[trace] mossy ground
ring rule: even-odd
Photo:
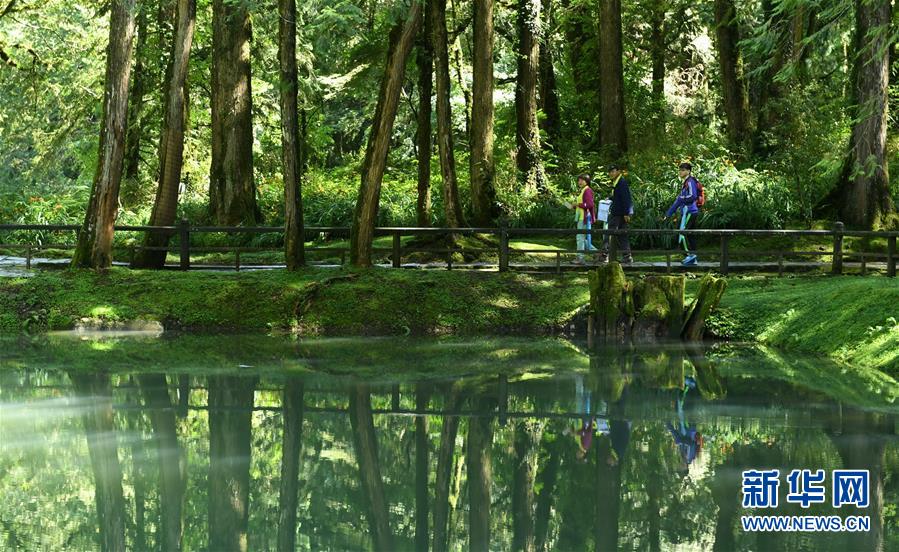
[[[719,308],[710,318],[709,327],[717,336],[735,340],[750,341],[792,350],[825,355],[857,366],[879,368],[894,375],[899,372],[899,279],[874,276],[860,277],[804,276],[800,277],[756,277],[730,278]]]
[[[545,277],[521,274],[489,274],[455,271],[411,271],[380,269],[353,271],[307,270],[293,274],[283,271],[233,273],[112,270],[105,273],[76,270],[40,273],[33,278],[0,281],[0,331],[69,329],[84,318],[111,322],[133,320],[155,320],[170,328],[245,330],[293,330],[306,335],[369,335],[436,334],[481,335],[518,333],[555,334],[579,307],[589,302],[584,276]]]

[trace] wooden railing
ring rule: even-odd
[[[389,253],[390,267],[401,268],[403,257],[413,253],[426,253],[445,257],[447,269],[454,269],[453,254],[460,253],[497,255],[496,267],[502,272],[514,269],[542,268],[562,272],[563,257],[578,254],[578,249],[530,249],[512,246],[513,240],[537,237],[568,237],[573,241],[578,234],[591,233],[598,247],[606,234],[610,237],[610,258],[616,258],[617,236],[668,238],[684,235],[696,236],[704,245],[694,252],[705,258],[717,259],[717,263],[683,268],[671,259],[679,253],[671,249],[639,249],[632,251],[639,259],[648,256],[665,257],[665,263],[636,263],[638,269],[661,269],[669,272],[673,269],[702,270],[716,269],[724,275],[735,269],[783,272],[792,268],[819,268],[829,263],[831,273],[842,274],[849,263],[863,274],[873,269],[883,269],[890,278],[896,275],[896,243],[899,232],[883,232],[846,230],[838,221],[831,230],[669,229],[649,229],[605,230],[597,227],[591,230],[536,228],[442,228],[380,227],[375,230],[375,236],[392,236],[391,248],[375,247],[373,253]],[[214,246],[191,245],[192,235],[213,233],[244,234],[284,233],[284,227],[266,227],[200,226],[183,220],[174,226],[115,226],[117,232],[165,232],[176,239],[176,244],[165,247],[145,247],[149,250],[162,250],[179,255],[178,269],[187,270],[192,267],[191,254],[226,252],[235,254],[235,269],[241,269],[241,253],[276,251],[280,248],[236,245]],[[28,268],[36,252],[49,249],[74,249],[73,243],[3,243],[3,234],[10,231],[61,232],[80,232],[80,225],[48,225],[0,224],[0,249],[23,250]],[[490,247],[466,248],[449,246],[440,248],[407,246],[402,243],[402,237],[451,236],[490,236],[496,238],[496,246],[484,241]],[[814,238],[821,241],[817,250],[771,249],[731,249],[731,240],[740,237],[755,239],[778,237],[791,239]],[[305,227],[305,236],[349,237],[349,227]],[[885,240],[885,251],[851,249],[845,248],[845,240],[859,238],[870,240]],[[512,255],[549,255],[555,262],[547,266],[534,263],[512,263]],[[323,252],[339,254],[341,264],[345,264],[348,247],[306,246],[306,252]],[[830,257],[830,263],[815,262],[797,263],[792,259]],[[123,247],[133,254],[145,246],[135,244]],[[736,256],[749,261],[735,261]]]

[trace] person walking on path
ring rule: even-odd
[[[611,198],[612,203],[609,209],[608,230],[626,230],[634,211],[631,193],[628,180],[623,175],[620,167],[616,164],[608,165],[608,174],[613,186],[613,192]],[[625,234],[616,236],[622,253],[622,262],[627,265],[633,262],[630,248],[629,237]],[[604,236],[603,252],[599,256],[599,262],[607,262],[609,249],[609,234]]]
[[[591,177],[587,174],[582,174],[577,177],[577,182],[579,189],[578,197],[575,203],[569,204],[575,211],[575,219],[578,230],[591,230],[593,222],[596,220],[596,208],[594,198],[594,193],[590,187]],[[584,264],[586,252],[597,250],[592,244],[592,238],[590,233],[577,234],[576,240],[578,256],[574,263],[579,264]]]
[[[692,176],[692,165],[687,162],[679,164],[679,174],[682,181],[682,187],[678,196],[666,213],[666,218],[670,217],[679,212],[680,216],[680,230],[690,230],[695,228],[698,220],[699,212],[698,202],[699,196],[699,187],[697,179]],[[696,236],[680,234],[678,240],[685,250],[685,257],[681,263],[687,266],[697,265],[698,259],[696,252]]]

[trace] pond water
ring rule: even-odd
[[[305,340],[271,337],[167,336],[161,337],[44,336],[0,341],[0,548],[15,550],[173,550],[278,550],[280,543],[300,550],[514,550],[899,550],[899,447],[896,439],[899,385],[889,376],[754,346],[718,345],[686,348],[681,344],[587,349],[580,344],[551,339],[421,340],[409,339],[345,339]],[[742,516],[837,516],[840,523],[867,519],[869,530],[854,532],[753,532],[742,529]],[[834,470],[867,470],[865,493],[852,474],[839,474],[846,485],[833,492]],[[775,507],[759,508],[745,502],[777,499]],[[837,493],[846,504],[834,508]]]

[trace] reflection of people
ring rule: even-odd
[[[703,437],[694,424],[690,425],[686,420],[684,409],[684,403],[689,391],[696,388],[696,382],[693,377],[685,377],[683,390],[678,392],[676,403],[676,407],[678,419],[675,425],[669,422],[665,425],[672,435],[684,463],[681,473],[685,473],[689,466],[701,451],[703,444]]]
[[[578,460],[582,461],[586,460],[586,456],[591,447],[594,434],[598,430],[598,426],[596,418],[592,411],[592,392],[584,387],[583,376],[577,375],[575,380],[577,413],[581,414],[580,425],[573,428],[567,428],[563,433],[573,435],[578,446],[577,455]]]

